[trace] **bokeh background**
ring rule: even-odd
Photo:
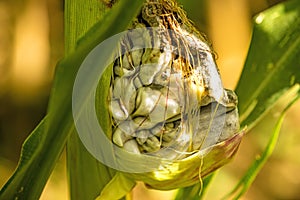
[[[22,143],[46,113],[47,105],[56,62],[63,57],[63,0],[0,0],[0,188],[8,180],[17,165]],[[218,56],[217,61],[225,87],[230,89],[234,89],[238,81],[251,39],[252,19],[259,12],[279,2],[274,0],[180,0],[191,19],[195,21],[196,26],[207,35]],[[283,125],[280,138],[274,154],[261,171],[251,188],[242,199],[258,199],[262,200],[275,199],[300,199],[300,112],[300,101],[289,110]],[[234,160],[220,170],[208,191],[206,199],[219,199],[233,187],[249,166],[264,148],[271,133],[281,104],[279,104],[267,115],[261,123],[246,135]],[[65,154],[63,154],[50,178],[42,195],[41,200],[62,200],[69,199],[68,194],[65,160]],[[162,192],[145,189],[144,185],[140,184],[134,191],[134,198],[140,200],[163,200],[172,199],[174,192]]]

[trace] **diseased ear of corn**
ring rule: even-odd
[[[109,120],[101,122],[107,135],[116,146],[124,150],[123,155],[118,162],[122,162],[126,165],[132,166],[132,170],[122,172],[123,176],[129,179],[142,181],[151,188],[166,190],[188,186],[199,182],[199,178],[206,176],[229,161],[235,153],[241,140],[243,134],[238,133],[239,129],[239,124],[237,108],[237,98],[234,92],[223,88],[222,82],[214,58],[214,54],[203,35],[196,30],[183,11],[174,0],[147,0],[137,18],[133,21],[128,33],[119,44],[120,54],[101,79],[100,87],[109,97],[105,100],[106,94],[99,102]],[[158,163],[156,168],[147,169],[147,161],[151,167],[153,162]],[[145,168],[145,173],[140,173],[141,166]],[[133,166],[124,162],[134,163]]]

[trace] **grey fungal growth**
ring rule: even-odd
[[[192,153],[213,145],[234,135],[239,129],[239,124],[237,108],[237,98],[233,91],[224,89],[214,58],[212,50],[204,38],[191,24],[182,11],[174,9],[165,0],[147,0],[142,9],[141,15],[133,21],[130,30],[148,26],[160,28],[140,32],[136,31],[122,40],[120,48],[132,50],[122,55],[114,62],[111,80],[111,89],[109,107],[113,125],[113,131],[112,140],[116,145],[136,154],[148,154],[173,159],[181,159]],[[143,43],[149,43],[154,48],[140,49]]]

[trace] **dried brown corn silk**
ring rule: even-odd
[[[119,56],[113,65],[113,70],[111,80],[109,104],[113,127],[112,140],[116,145],[136,154],[145,154],[170,159],[183,159],[195,153],[232,137],[239,129],[239,125],[237,109],[237,98],[233,91],[224,89],[215,62],[213,53],[204,36],[195,29],[193,25],[187,18],[183,10],[172,0],[147,0],[138,16],[132,23],[128,36],[122,40],[120,48],[125,54]],[[144,30],[145,27],[156,27],[158,28]],[[140,48],[146,44],[152,48]]]

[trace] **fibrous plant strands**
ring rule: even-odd
[[[215,62],[213,53],[204,36],[194,28],[193,24],[188,19],[184,11],[172,0],[147,0],[137,18],[133,21],[128,34],[122,40],[120,44],[120,54],[118,58],[114,63],[111,81],[110,98],[109,106],[113,124],[113,132],[112,139],[115,144],[129,151],[139,154],[147,154],[172,159],[181,159],[193,153],[222,141],[230,137],[239,130],[237,107],[237,98],[233,91],[224,89]]]

